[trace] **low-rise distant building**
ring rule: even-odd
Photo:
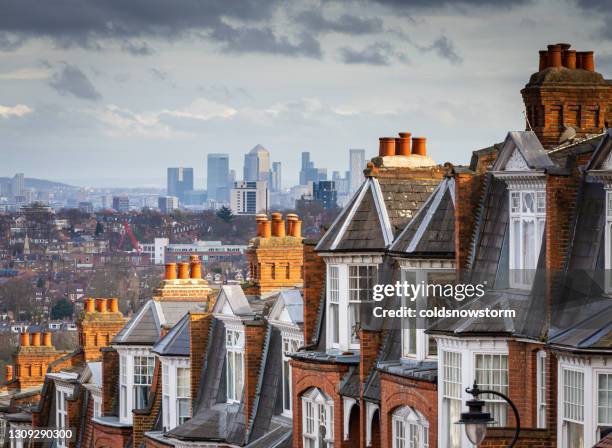
[[[266,181],[241,181],[234,183],[234,187],[231,191],[230,200],[230,207],[234,214],[247,215],[253,215],[262,212],[266,212],[269,207],[269,193]]]
[[[170,213],[179,208],[179,201],[177,197],[173,196],[160,196],[158,199],[158,207],[161,213],[165,214]]]
[[[130,204],[129,197],[127,196],[114,196],[112,202],[112,208],[118,212],[123,213],[128,212],[129,210]]]
[[[313,195],[314,199],[322,204],[324,209],[328,210],[333,209],[337,207],[337,193],[334,181],[321,181],[313,183]]]

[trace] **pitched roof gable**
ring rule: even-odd
[[[540,170],[555,166],[540,142],[536,134],[532,131],[510,131],[507,135],[498,158],[493,166],[493,171],[525,171]]]
[[[189,318],[189,314],[185,314],[177,324],[162,338],[155,345],[151,351],[163,356],[190,356]]]
[[[241,316],[250,315],[254,314],[247,298],[241,286],[237,285],[225,285],[221,288],[213,309],[213,313],[218,314],[223,314]]]

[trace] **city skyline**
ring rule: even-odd
[[[612,55],[609,49],[610,33],[601,28],[608,16],[603,3],[581,0],[559,2],[515,0],[498,7],[495,2],[466,0],[456,6],[450,2],[324,2],[279,4],[272,2],[246,3],[241,9],[229,4],[207,11],[207,2],[188,2],[168,12],[163,1],[148,5],[148,21],[138,20],[139,9],[112,2],[98,12],[94,2],[84,1],[70,8],[63,1],[62,14],[51,14],[46,5],[5,10],[0,18],[0,52],[4,58],[0,73],[0,131],[3,136],[3,176],[25,171],[34,178],[49,178],[77,185],[162,185],[166,166],[201,166],[207,153],[226,152],[231,155],[231,169],[240,170],[242,154],[258,143],[266,147],[286,168],[282,174],[288,183],[295,183],[299,167],[293,155],[309,150],[314,160],[324,160],[329,172],[345,166],[344,148],[365,148],[370,156],[376,153],[377,138],[398,129],[428,138],[430,153],[437,163],[462,161],[468,152],[504,138],[507,129],[524,130],[523,106],[503,92],[520,90],[537,67],[528,49],[555,41],[571,41],[577,48],[591,48],[598,54],[597,65],[605,75],[611,71]],[[587,16],[593,25],[589,33],[572,24]],[[58,21],[55,26],[39,27],[51,15]],[[195,178],[201,183],[205,173],[197,169]],[[73,165],[80,168],[77,174],[71,173]]]

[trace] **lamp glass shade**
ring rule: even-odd
[[[465,427],[466,434],[471,443],[477,446],[479,446],[485,438],[487,430],[487,423],[467,423]]]

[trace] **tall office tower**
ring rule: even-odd
[[[112,208],[116,211],[122,213],[130,212],[129,211],[130,204],[129,197],[127,196],[114,196],[112,200]]]
[[[360,186],[364,180],[363,170],[365,169],[365,149],[350,149],[349,152],[350,180],[350,191],[356,191]]]
[[[245,154],[243,174],[243,180],[248,182],[261,181],[270,182],[270,155],[268,150],[259,144],[252,148],[249,153]]]
[[[22,196],[24,195],[25,185],[24,174],[22,173],[19,173],[15,174],[11,181],[11,192],[12,196]]]
[[[310,152],[304,151],[301,155],[301,169],[299,174],[300,178],[300,185],[307,185],[309,181],[314,180],[310,178],[310,173],[313,167],[314,163],[310,161]]]
[[[331,209],[337,207],[337,193],[334,181],[321,181],[313,183],[313,195],[314,199],[322,204],[324,209]]]
[[[167,173],[167,192],[168,196],[173,196],[178,197],[180,202],[185,202],[185,192],[194,190],[193,175],[193,168],[174,167],[176,168],[168,168]]]
[[[225,203],[229,201],[229,191],[232,185],[228,183],[230,179],[229,168],[229,154],[212,153],[207,155],[207,197],[216,201]]]
[[[270,188],[272,192],[277,192],[282,190],[282,181],[281,162],[273,162],[272,166],[271,179],[271,183]]]
[[[235,182],[234,187],[231,191],[230,200],[230,207],[234,214],[256,214],[262,212],[267,213],[269,206],[269,192],[267,186],[267,182],[263,181],[259,181],[249,182],[243,181],[241,182]]]

